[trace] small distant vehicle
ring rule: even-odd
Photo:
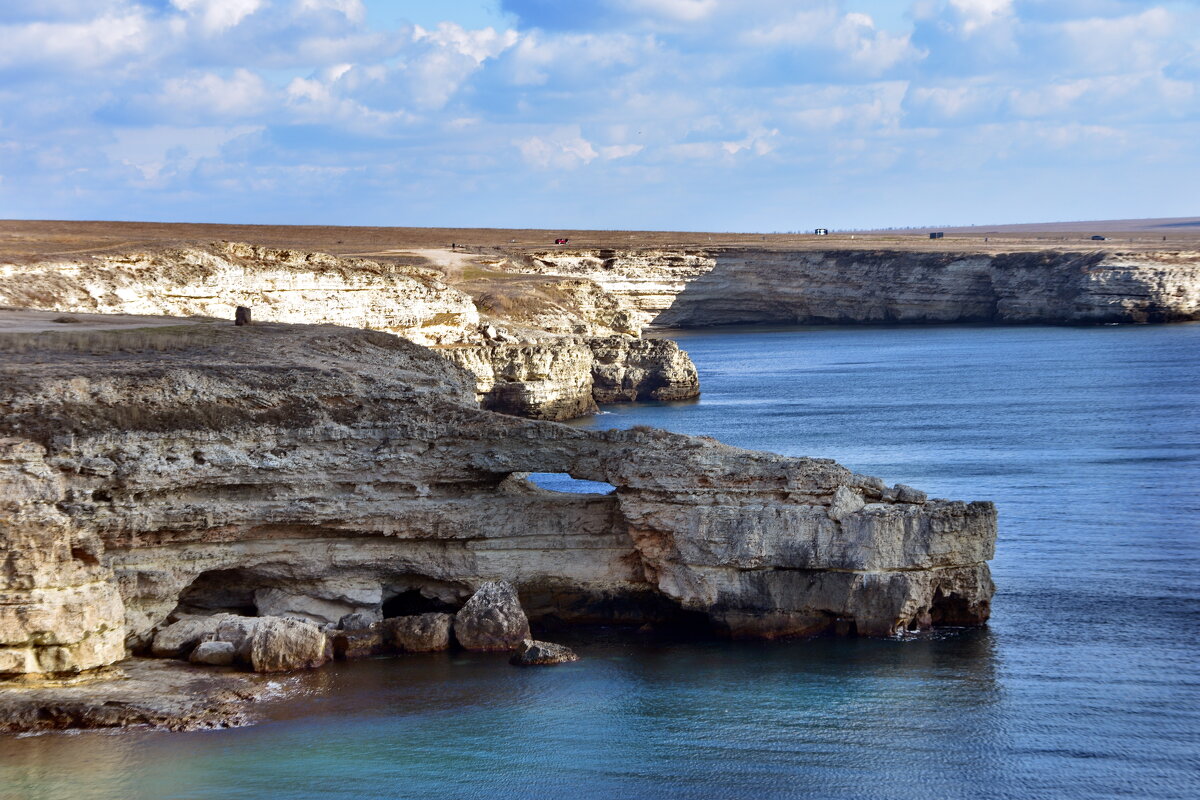
[[[944,232],[932,232],[928,234],[930,239],[940,239],[944,238]]]
[[[567,238],[556,238],[554,242],[556,245],[560,245],[567,244],[570,240]]]
[[[830,234],[827,228],[818,228],[814,230],[814,235],[821,236],[825,236]]]
[[[1089,238],[1094,241],[1103,241],[1107,240],[1107,237],[1100,235],[1094,235]]]

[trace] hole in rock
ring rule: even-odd
[[[939,588],[935,593],[930,610],[930,616],[934,625],[959,625],[972,624],[977,621],[977,615],[972,612],[970,605],[966,599],[953,593],[944,594]]]
[[[382,609],[383,618],[415,615],[434,612],[456,612],[462,604],[456,604],[434,597],[425,596],[420,589],[411,589],[399,593],[383,602]]]
[[[609,494],[615,491],[615,486],[605,482],[577,479],[566,473],[530,473],[525,479],[542,489],[563,493],[576,494]]]
[[[207,615],[224,612],[247,616],[257,616],[257,610],[254,599],[254,592],[266,585],[261,578],[248,570],[238,569],[204,571],[182,591],[174,613],[197,614]]]

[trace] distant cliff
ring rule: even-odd
[[[640,326],[691,327],[732,324],[925,323],[968,322],[1017,323],[1152,323],[1200,319],[1200,253],[1021,252],[995,255],[861,250],[813,252],[746,249],[699,249],[691,250],[606,250],[550,251],[512,256],[504,266],[511,271],[592,280],[626,305]]]
[[[490,284],[478,298],[448,283],[444,274],[430,268],[237,243],[222,242],[25,264],[0,264],[0,306],[57,311],[233,318],[235,306],[250,306],[255,321],[329,324],[389,332],[434,349],[476,375],[478,397],[487,409],[539,419],[563,420],[594,412],[597,403],[645,399],[668,400],[694,397],[700,392],[695,367],[674,342],[641,340],[622,304],[590,280],[556,279],[533,289],[533,296],[522,295],[524,288]]]

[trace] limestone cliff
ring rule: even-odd
[[[729,324],[780,323],[918,323],[939,322],[1056,323],[1161,322],[1200,319],[1200,255],[1193,253],[1027,252],[995,255],[888,251],[798,251],[718,248],[686,251],[551,251],[511,257],[506,266],[510,271],[593,280],[627,305],[639,326],[690,327]]]
[[[699,389],[693,364],[673,343],[640,342],[628,311],[593,281],[564,279],[545,282],[516,300],[498,289],[477,292],[484,317],[470,294],[445,283],[445,275],[430,268],[219,241],[208,245],[19,264],[0,264],[0,306],[73,312],[145,314],[232,319],[237,306],[250,306],[257,321],[330,324],[386,331],[424,345],[449,347],[444,354],[476,375],[479,395],[488,408],[539,419],[564,420],[594,411],[596,403],[648,398],[671,399],[697,396]]]
[[[0,336],[0,674],[62,673],[101,667],[144,645],[172,613],[278,613],[294,606],[307,615],[384,615],[455,609],[485,580],[511,580],[533,620],[551,613],[565,620],[645,621],[692,611],[729,636],[807,635],[830,629],[876,635],[939,624],[978,624],[987,618],[992,590],[988,569],[996,531],[993,505],[932,500],[906,487],[891,488],[825,460],[786,458],[653,430],[593,432],[479,410],[471,375],[425,348],[385,333],[337,328],[272,324],[243,328],[214,323],[149,330]],[[556,472],[615,485],[610,494],[574,495],[542,491],[522,479],[530,471]]]
[[[699,395],[699,383],[695,366],[677,344],[668,340],[641,339],[620,335],[601,337],[542,339],[520,344],[452,347],[438,350],[447,358],[470,371],[476,377],[477,393],[483,408],[537,419],[564,420],[596,411],[596,403],[644,400],[682,400]]]

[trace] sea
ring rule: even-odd
[[[583,660],[555,668],[517,669],[495,655],[441,654],[340,663],[304,676],[281,678],[279,688],[294,693],[256,727],[192,733],[136,731],[0,737],[0,798],[16,800],[439,798],[914,798],[1188,798],[1200,798],[1200,324],[1156,326],[1044,327],[761,327],[668,332],[690,353],[700,372],[704,394],[695,402],[616,405],[575,424],[589,429],[649,425],[785,454],[830,457],[859,472],[918,487],[939,498],[995,500],[1000,516],[993,617],[987,626],[886,640],[826,638],[788,642],[662,641],[605,630],[571,642]],[[550,488],[594,490],[546,475]]]

